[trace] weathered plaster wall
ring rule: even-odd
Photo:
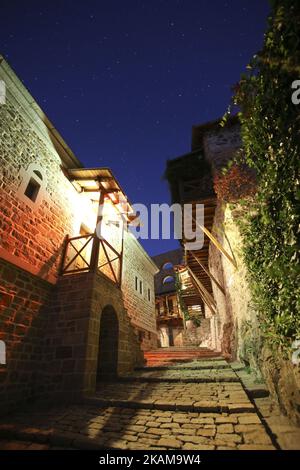
[[[186,329],[182,332],[183,338],[183,345],[187,346],[188,345],[192,345],[202,347],[211,347],[211,340],[210,319],[208,318],[202,318],[200,326],[196,326],[192,320],[186,320]]]
[[[226,291],[224,295],[214,282],[213,287],[214,297],[217,303],[219,331],[219,338],[218,343],[223,353],[229,357],[234,358],[249,360],[249,352],[245,358],[245,346],[247,325],[251,325],[251,331],[258,327],[256,314],[251,305],[251,296],[247,280],[247,271],[242,258],[242,241],[236,221],[239,216],[238,208],[234,211],[230,210],[229,205],[218,203],[215,214],[214,225],[214,233],[216,237],[229,254],[234,257],[237,267],[235,268],[227,258],[211,243],[209,251],[209,260],[210,270]]]
[[[262,347],[259,359],[259,365],[265,380],[272,396],[277,402],[283,414],[286,414],[295,424],[300,425],[300,366],[292,363],[291,358],[284,357],[279,351],[272,351],[266,345]]]
[[[247,270],[242,257],[242,241],[237,223],[238,218],[243,216],[242,209],[236,205],[234,211],[227,205],[219,203],[215,215],[214,234],[228,252],[234,255],[237,265],[236,270],[232,265],[216,248],[213,244],[210,244],[209,259],[210,270],[223,286],[226,292],[225,297],[220,290],[213,284],[214,297],[217,303],[219,325],[217,343],[224,355],[231,359],[238,359],[250,366],[259,379],[263,377],[273,398],[277,401],[283,413],[288,415],[295,423],[300,423],[300,367],[292,364],[291,358],[284,357],[278,350],[271,351],[263,339],[257,315],[252,304],[251,295],[247,278]]]

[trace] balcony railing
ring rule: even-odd
[[[120,253],[105,239],[98,238],[96,234],[92,233],[78,236],[70,238],[66,238],[64,251],[62,261],[61,274],[65,275],[98,270],[114,282],[120,287],[121,286],[122,266],[122,249]],[[96,251],[95,246],[96,242],[99,247]]]
[[[177,306],[176,306],[171,310],[160,310],[157,316],[157,320],[169,319],[176,318],[182,318],[181,314]]]

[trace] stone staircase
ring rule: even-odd
[[[171,365],[175,363],[179,363],[191,361],[193,359],[212,359],[221,358],[221,353],[214,351],[204,347],[195,348],[195,346],[177,347],[161,348],[144,352],[144,356],[146,361],[146,367],[166,366]]]
[[[258,414],[255,406],[247,394],[236,372],[222,357],[211,351],[204,349],[183,349],[171,348],[166,351],[159,350],[148,353],[152,367],[142,367],[110,382],[100,382],[94,397],[87,397],[80,403],[43,409],[31,408],[15,414],[0,422],[0,448],[2,439],[17,439],[16,446],[20,440],[43,443],[50,448],[57,447],[80,449],[91,449],[196,450],[235,450],[273,449],[278,447]]]

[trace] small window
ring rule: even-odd
[[[144,293],[143,292],[143,283],[140,279],[140,294]]]
[[[149,287],[148,289],[148,301],[152,300],[151,299],[151,291]]]
[[[145,337],[145,335],[144,331],[140,330],[138,332],[138,337],[140,342],[142,342]]]
[[[33,170],[33,172],[34,172],[36,176],[39,176],[37,177],[41,180],[43,180],[43,178],[41,172],[37,170]]]
[[[41,185],[33,178],[31,178],[27,186],[24,194],[31,200],[34,202],[36,201]]]
[[[137,292],[138,288],[138,279],[136,275],[135,277],[135,289]]]
[[[163,285],[174,283],[175,280],[173,276],[166,276],[163,280]]]
[[[173,264],[171,262],[168,262],[164,263],[164,264],[162,268],[164,270],[169,270],[173,269]]]

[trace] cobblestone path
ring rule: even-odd
[[[44,449],[59,447],[81,449],[174,449],[195,450],[236,449],[276,449],[254,406],[249,399],[235,371],[222,359],[198,360],[166,367],[155,367],[137,371],[133,374],[122,378],[118,382],[100,384],[95,397],[85,400],[83,404],[61,407],[53,407],[46,410],[31,408],[10,416],[0,422],[0,448]]]

